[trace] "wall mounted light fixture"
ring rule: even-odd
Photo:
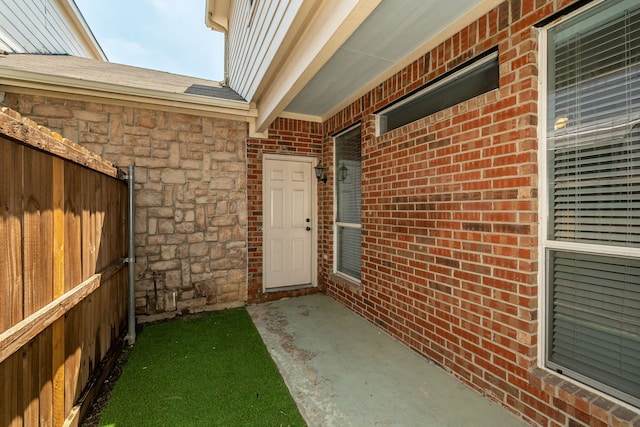
[[[320,164],[319,164],[314,168],[315,170],[316,177],[318,181],[318,182],[322,181],[325,183],[326,183],[328,179],[326,175],[327,174],[322,173],[324,172],[325,167]]]
[[[348,168],[343,164],[339,169],[339,180],[341,181],[345,181],[348,175]]]

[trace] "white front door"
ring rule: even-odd
[[[288,156],[265,155],[263,162],[263,225],[264,240],[263,245],[263,270],[265,290],[277,288],[306,285],[315,285],[313,270],[315,266],[314,257],[317,252],[313,248],[316,234],[315,227],[314,202],[313,191],[315,190],[313,168],[314,159]]]

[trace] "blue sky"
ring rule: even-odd
[[[136,66],[220,81],[223,80],[223,56],[224,46],[223,35],[210,29],[205,26],[205,0],[74,0],[108,58],[110,62]]]

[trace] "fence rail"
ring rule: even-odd
[[[124,267],[127,250],[127,188],[122,172],[94,154],[7,109],[0,110],[0,426],[77,425],[87,408],[96,380],[115,352],[126,329],[127,311],[127,271]]]

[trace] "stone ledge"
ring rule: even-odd
[[[554,405],[567,415],[569,426],[597,426],[636,427],[640,426],[640,411],[635,411],[577,385],[550,371],[540,368],[536,368],[530,373],[529,378],[532,385],[546,392],[556,401]]]
[[[336,285],[340,286],[347,289],[352,292],[359,294],[362,292],[363,288],[362,284],[339,274],[333,273],[329,275],[329,280]]]

